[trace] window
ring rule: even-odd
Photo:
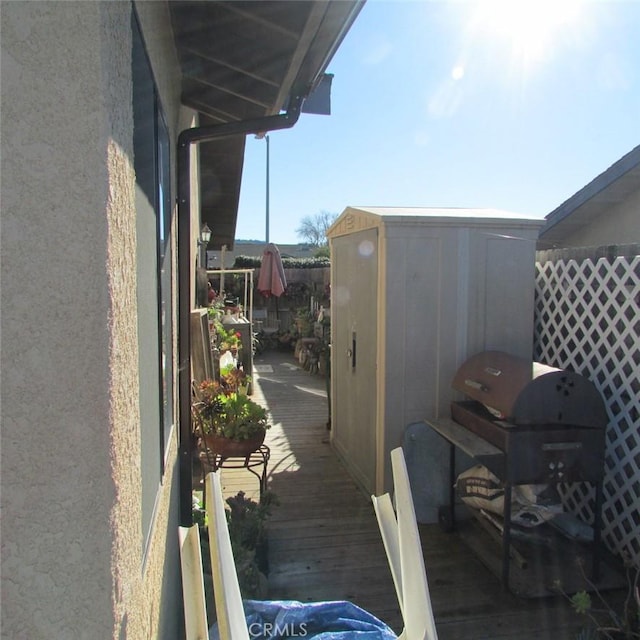
[[[158,247],[158,275],[160,291],[159,309],[160,345],[160,381],[162,410],[161,423],[162,434],[161,447],[163,471],[166,448],[174,422],[173,353],[173,340],[174,314],[172,288],[172,267],[173,261],[172,238],[173,238],[170,157],[170,140],[167,126],[161,111],[157,108],[156,113],[158,125],[158,202],[157,225]]]
[[[172,342],[174,310],[172,299],[172,227],[170,153],[170,138],[157,93],[151,68],[137,20],[134,14],[132,20],[132,69],[134,124],[134,165],[136,176],[137,289],[140,396],[141,460],[142,486],[142,522],[145,544],[151,530],[156,500],[163,475],[166,446],[173,426],[174,409],[173,356]]]

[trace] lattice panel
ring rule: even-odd
[[[536,267],[536,302],[534,358],[549,365],[572,370],[591,379],[605,398],[609,419],[606,441],[603,523],[603,539],[614,553],[631,559],[636,566],[640,566],[640,255],[609,258],[589,258],[571,259],[566,251],[558,260],[537,262]],[[587,522],[593,522],[593,491],[589,485],[564,486],[563,497],[566,507]]]

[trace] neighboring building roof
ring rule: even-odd
[[[640,146],[637,146],[545,217],[546,223],[542,229],[539,238],[544,241],[545,245],[560,243],[578,230],[589,225],[594,219],[610,210],[614,206],[622,202],[634,191],[640,187]]]
[[[295,2],[271,0],[246,2],[177,0],[169,2],[174,37],[182,72],[182,103],[200,113],[200,125],[204,126],[243,121],[281,113],[292,94],[307,96],[321,80],[332,57],[364,4],[364,0],[300,0]],[[245,144],[245,134],[200,144],[201,192],[200,196],[202,217],[214,231],[209,249],[220,249],[223,244],[233,249]]]

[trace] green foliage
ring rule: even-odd
[[[201,527],[206,526],[207,520],[205,508],[200,498],[194,494],[192,502],[192,507],[193,523],[197,524]]]
[[[325,258],[329,259],[330,257],[330,249],[328,245],[325,245],[319,248],[318,248],[314,255],[315,258]]]
[[[216,320],[214,323],[217,347],[221,350],[228,350],[233,348],[238,349],[242,349],[242,338],[240,332],[234,330],[233,325],[228,325],[229,329],[226,329],[222,322]]]
[[[283,268],[289,269],[325,268],[330,266],[330,260],[325,257],[299,258],[282,257]],[[236,256],[233,268],[239,269],[260,268],[262,263],[262,257],[250,256]]]
[[[308,308],[304,307],[300,307],[296,310],[296,314],[294,322],[295,326],[295,333],[297,337],[313,337],[313,323],[314,319]]]
[[[228,508],[226,512],[227,521],[236,570],[243,598],[264,598],[266,580],[265,575],[268,571],[266,522],[271,513],[272,507],[278,504],[277,496],[272,492],[266,491],[258,502],[246,497],[245,493],[241,491],[235,496],[227,499]]]
[[[192,404],[192,413],[194,421],[203,433],[211,433],[213,429],[212,425],[217,415],[222,409],[221,403],[219,398],[223,394],[223,390],[219,382],[212,380],[205,380],[197,387]]]
[[[640,569],[634,568],[628,561],[625,565],[627,581],[627,590],[621,610],[617,610],[609,599],[608,601],[594,584],[585,577],[599,604],[603,608],[596,608],[590,594],[585,591],[580,591],[571,596],[565,593],[559,581],[554,584],[555,588],[568,599],[575,611],[589,620],[589,626],[581,630],[575,640],[595,640],[603,638],[609,640],[640,640]]]
[[[267,552],[267,533],[266,526],[273,507],[279,504],[276,494],[266,490],[258,502],[248,498],[244,492],[240,492],[235,496],[227,498],[225,512],[236,570],[243,599],[262,599],[266,598],[268,563],[266,558]],[[211,577],[212,573],[209,544],[208,525],[202,500],[198,495],[194,494],[193,501],[193,522],[199,525],[207,612],[210,619],[215,619],[215,602]]]
[[[286,298],[293,304],[303,305],[308,303],[312,294],[312,290],[308,283],[302,282],[294,282],[288,284],[286,292]]]
[[[219,435],[236,440],[246,440],[256,435],[270,426],[267,422],[267,411],[244,394],[232,393],[219,396],[220,410],[215,416],[211,424],[214,431]]]
[[[589,593],[584,591],[580,591],[575,594],[571,597],[571,603],[576,612],[580,614],[586,614],[590,610],[592,606],[592,602]]]
[[[255,549],[264,542],[266,533],[265,527],[267,519],[271,514],[272,507],[278,504],[277,498],[273,492],[265,492],[258,503],[248,497],[241,491],[235,496],[227,499],[228,509],[226,513],[232,547],[245,547],[251,549]]]
[[[216,298],[208,305],[207,311],[209,318],[215,320],[220,317],[224,310],[224,301],[220,298]]]
[[[219,382],[211,380],[204,380],[198,388],[192,407],[194,421],[204,434],[213,434],[235,440],[247,440],[270,428],[267,412],[264,408],[252,400],[246,395],[225,390]]]
[[[234,261],[233,268],[236,269],[243,269],[260,268],[262,260],[261,257],[248,256],[242,255],[237,255]]]
[[[241,392],[242,388],[247,386],[251,381],[251,377],[246,374],[243,369],[239,369],[232,364],[221,368],[220,375],[220,383],[226,393]]]
[[[264,592],[266,579],[263,573],[261,572],[256,560],[256,550],[243,547],[234,548],[232,546],[235,567],[241,594],[244,599],[260,599],[264,597]]]

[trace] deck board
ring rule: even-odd
[[[300,370],[291,353],[267,352],[255,360],[253,399],[268,408],[272,425],[265,442],[271,449],[267,486],[277,494],[280,502],[269,521],[269,598],[306,601],[347,599],[373,613],[399,633],[402,629],[402,622],[393,584],[370,498],[361,491],[332,450],[326,426],[328,411],[324,378]],[[562,598],[526,600],[505,592],[497,579],[457,535],[444,533],[437,525],[419,525],[439,640],[500,640],[510,638],[521,640],[573,640],[582,622]],[[258,497],[258,481],[245,470],[222,469],[223,489],[227,497],[243,489],[249,496]]]

